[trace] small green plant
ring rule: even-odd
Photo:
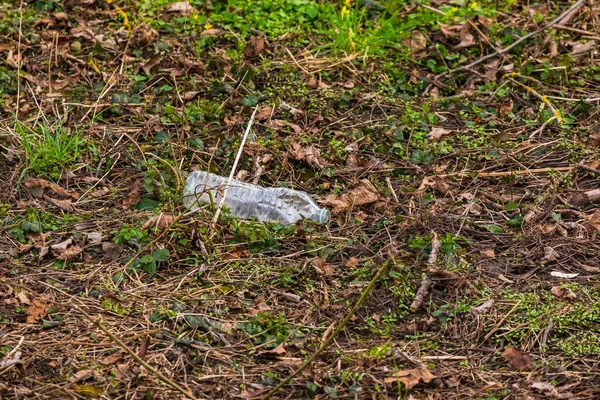
[[[284,314],[274,315],[266,313],[260,313],[250,321],[244,324],[240,324],[239,328],[254,338],[254,344],[259,345],[264,344],[266,348],[275,348],[287,338],[289,334],[289,327]]]
[[[145,271],[152,278],[156,272],[157,267],[158,263],[167,261],[170,257],[169,251],[165,249],[157,249],[152,255],[148,254],[143,256],[134,262],[131,266],[135,269],[139,269]]]
[[[73,131],[72,129],[65,127],[59,122],[52,126],[45,123],[39,123],[32,128],[27,127],[19,122],[16,125],[16,131],[20,135],[27,162],[27,168],[37,174],[46,176],[55,180],[60,178],[62,171],[66,168],[73,166],[79,159],[81,155],[84,142],[80,131]]]

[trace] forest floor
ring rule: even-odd
[[[306,368],[274,393],[272,398],[542,399],[596,399],[600,397],[600,193],[599,184],[600,21],[596,1],[558,2],[472,1],[275,1],[33,0],[0,2],[0,354],[0,397],[8,399],[86,399],[263,398],[304,363],[335,332],[382,265],[392,261],[336,338]],[[213,209],[187,214],[181,199],[188,171],[205,169],[228,177],[253,110],[258,112],[235,174],[239,179],[269,187],[284,186],[307,192],[333,213],[327,225],[304,221],[290,226],[237,219],[226,210],[212,226]]]

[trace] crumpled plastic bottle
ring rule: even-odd
[[[263,222],[275,222],[287,225],[292,224],[303,218],[310,219],[320,223],[326,223],[329,218],[329,210],[319,207],[316,203],[307,193],[286,188],[270,188],[232,180],[226,195],[224,204],[232,214],[243,219],[255,218]],[[201,204],[209,204],[212,200],[216,206],[220,202],[228,179],[219,175],[202,171],[193,171],[187,178],[183,197],[184,205],[191,210],[199,208]]]

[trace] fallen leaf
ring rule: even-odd
[[[495,258],[495,250],[491,248],[487,249],[484,249],[480,251],[480,255],[481,255],[486,258]]]
[[[72,244],[73,240],[74,239],[70,238],[64,241],[50,246],[52,250],[57,252],[60,253],[66,251],[67,247]]]
[[[23,292],[19,292],[15,294],[15,295],[21,303],[27,305],[31,304],[31,302],[28,298],[26,294]]]
[[[37,322],[46,316],[51,307],[49,299],[43,296],[40,296],[33,299],[31,303],[27,309],[27,323],[33,323]]]
[[[264,121],[272,117],[274,111],[274,107],[272,106],[262,106],[264,107],[260,107],[256,115],[256,120],[260,121]]]
[[[572,48],[571,54],[574,56],[583,55],[583,54],[588,52],[593,49],[596,45],[596,44],[595,40],[589,40],[588,42],[584,43],[585,44],[579,43],[575,44]]]
[[[75,245],[70,247],[62,253],[58,254],[54,252],[52,252],[55,256],[57,259],[66,260],[72,259],[83,252],[83,248],[79,246]]]
[[[140,65],[140,67],[144,72],[145,74],[149,76],[156,72],[157,68],[160,64],[161,60],[161,58],[160,54],[156,54],[145,62]]]
[[[558,259],[559,255],[554,248],[553,248],[549,246],[545,246],[544,249],[544,255],[542,259],[544,261],[555,261]]]
[[[553,286],[551,289],[551,293],[556,297],[560,299],[568,299],[572,300],[577,298],[576,294],[570,289],[565,287],[557,286]]]
[[[170,13],[175,13],[180,14],[184,16],[188,16],[193,14],[194,13],[194,9],[188,1],[180,1],[182,2],[177,2],[172,4],[164,10],[165,12]]]
[[[516,348],[508,347],[503,351],[502,356],[514,367],[519,370],[531,369],[534,367],[533,358],[529,354],[522,351]]]
[[[73,383],[85,380],[93,376],[95,371],[88,369],[84,370],[82,370],[78,371],[74,374],[67,380],[72,383]]]
[[[553,271],[549,274],[552,276],[562,278],[571,279],[576,277],[580,274],[576,273],[566,273],[558,271]]]
[[[0,371],[11,366],[20,362],[20,360],[22,353],[18,351],[11,355],[13,356],[6,357],[1,360],[0,361]]]
[[[248,58],[252,58],[256,57],[264,50],[265,46],[265,38],[261,36],[256,36],[252,35],[249,42],[245,48],[244,53]]]
[[[105,365],[109,365],[114,364],[121,360],[123,353],[124,352],[118,351],[100,360],[100,364]]]
[[[70,199],[58,200],[60,199],[55,199],[46,195],[43,195],[43,198],[51,204],[63,210],[68,211],[73,211],[73,207],[72,203]]]
[[[452,132],[453,131],[448,129],[437,127],[435,127],[431,129],[431,131],[427,134],[427,138],[431,140],[435,140],[439,139],[443,136],[448,134]]]
[[[534,382],[531,384],[531,388],[536,389],[542,392],[547,392],[555,390],[555,386],[547,382]]]
[[[357,268],[359,263],[359,260],[355,257],[351,257],[345,262],[345,266],[349,268]]]
[[[227,33],[227,31],[220,29],[213,28],[211,29],[207,29],[201,32],[201,36],[221,36],[226,33]]]
[[[419,31],[413,31],[409,39],[399,41],[401,45],[409,48],[412,55],[414,55],[425,49],[427,45],[427,40],[423,34]]]
[[[288,126],[297,134],[302,133],[303,129],[298,125],[284,120],[272,119],[268,121],[268,126],[275,129],[281,129],[286,126]]]
[[[124,198],[121,203],[124,207],[129,209],[131,206],[136,204],[140,201],[141,197],[140,193],[141,189],[141,181],[138,179],[133,182],[130,188],[128,195]]]
[[[490,310],[494,303],[494,299],[490,299],[485,302],[479,306],[471,308],[470,311],[475,316],[486,313]]]
[[[64,197],[69,197],[73,199],[78,199],[79,195],[75,191],[71,190],[67,190],[53,183],[43,179],[35,178],[31,178],[22,182],[24,186],[29,189],[36,188],[40,188],[44,189],[47,188]]]
[[[282,356],[286,354],[287,353],[286,351],[283,342],[276,347],[272,349],[264,351],[261,352],[262,355],[269,355]]]
[[[173,222],[175,220],[175,216],[171,214],[161,214],[152,217],[146,221],[142,227],[142,230],[146,230],[150,228],[154,228],[158,230],[163,230],[169,227]]]
[[[193,99],[201,92],[197,91],[188,91],[183,93],[182,97],[184,100],[188,100],[188,101]]]
[[[394,383],[399,382],[403,384],[407,389],[411,389],[422,381],[424,383],[428,383],[437,377],[429,372],[427,368],[421,366],[414,369],[397,371],[391,376],[384,379],[384,383]]]
[[[142,47],[153,43],[157,41],[159,37],[158,32],[151,27],[147,23],[143,23],[136,26],[133,31],[133,35],[137,38],[138,45]]]
[[[110,242],[103,242],[102,245],[102,249],[106,257],[111,259],[114,262],[118,260],[120,255],[123,251],[123,247],[114,243]]]
[[[351,190],[351,192],[346,194],[340,195],[330,194],[325,199],[325,203],[334,207],[332,211],[334,213],[339,213],[347,211],[352,208],[372,203],[380,199],[377,190],[369,180],[363,179],[358,186]]]
[[[91,245],[98,245],[101,243],[102,239],[102,234],[99,232],[89,232],[87,236],[88,243]]]
[[[291,148],[290,152],[296,160],[306,161],[308,165],[314,168],[321,169],[325,168],[328,164],[325,160],[321,158],[320,154],[320,150],[313,145],[302,146],[294,140],[290,141]]]
[[[586,265],[584,264],[580,264],[581,268],[587,272],[594,273],[598,272],[600,269],[600,268]]]

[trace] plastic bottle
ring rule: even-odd
[[[226,195],[224,205],[229,208],[232,214],[244,219],[249,219],[253,217],[262,222],[277,222],[285,225],[294,223],[303,218],[311,219],[319,223],[326,223],[329,217],[329,211],[324,208],[320,208],[310,196],[304,192],[283,188],[267,188],[235,180],[232,181]],[[201,171],[195,171],[190,173],[186,181],[186,187],[184,191],[184,205],[192,210],[199,208],[199,204],[210,204],[211,200],[210,191],[214,205],[218,205],[222,197],[228,179],[218,175]]]

